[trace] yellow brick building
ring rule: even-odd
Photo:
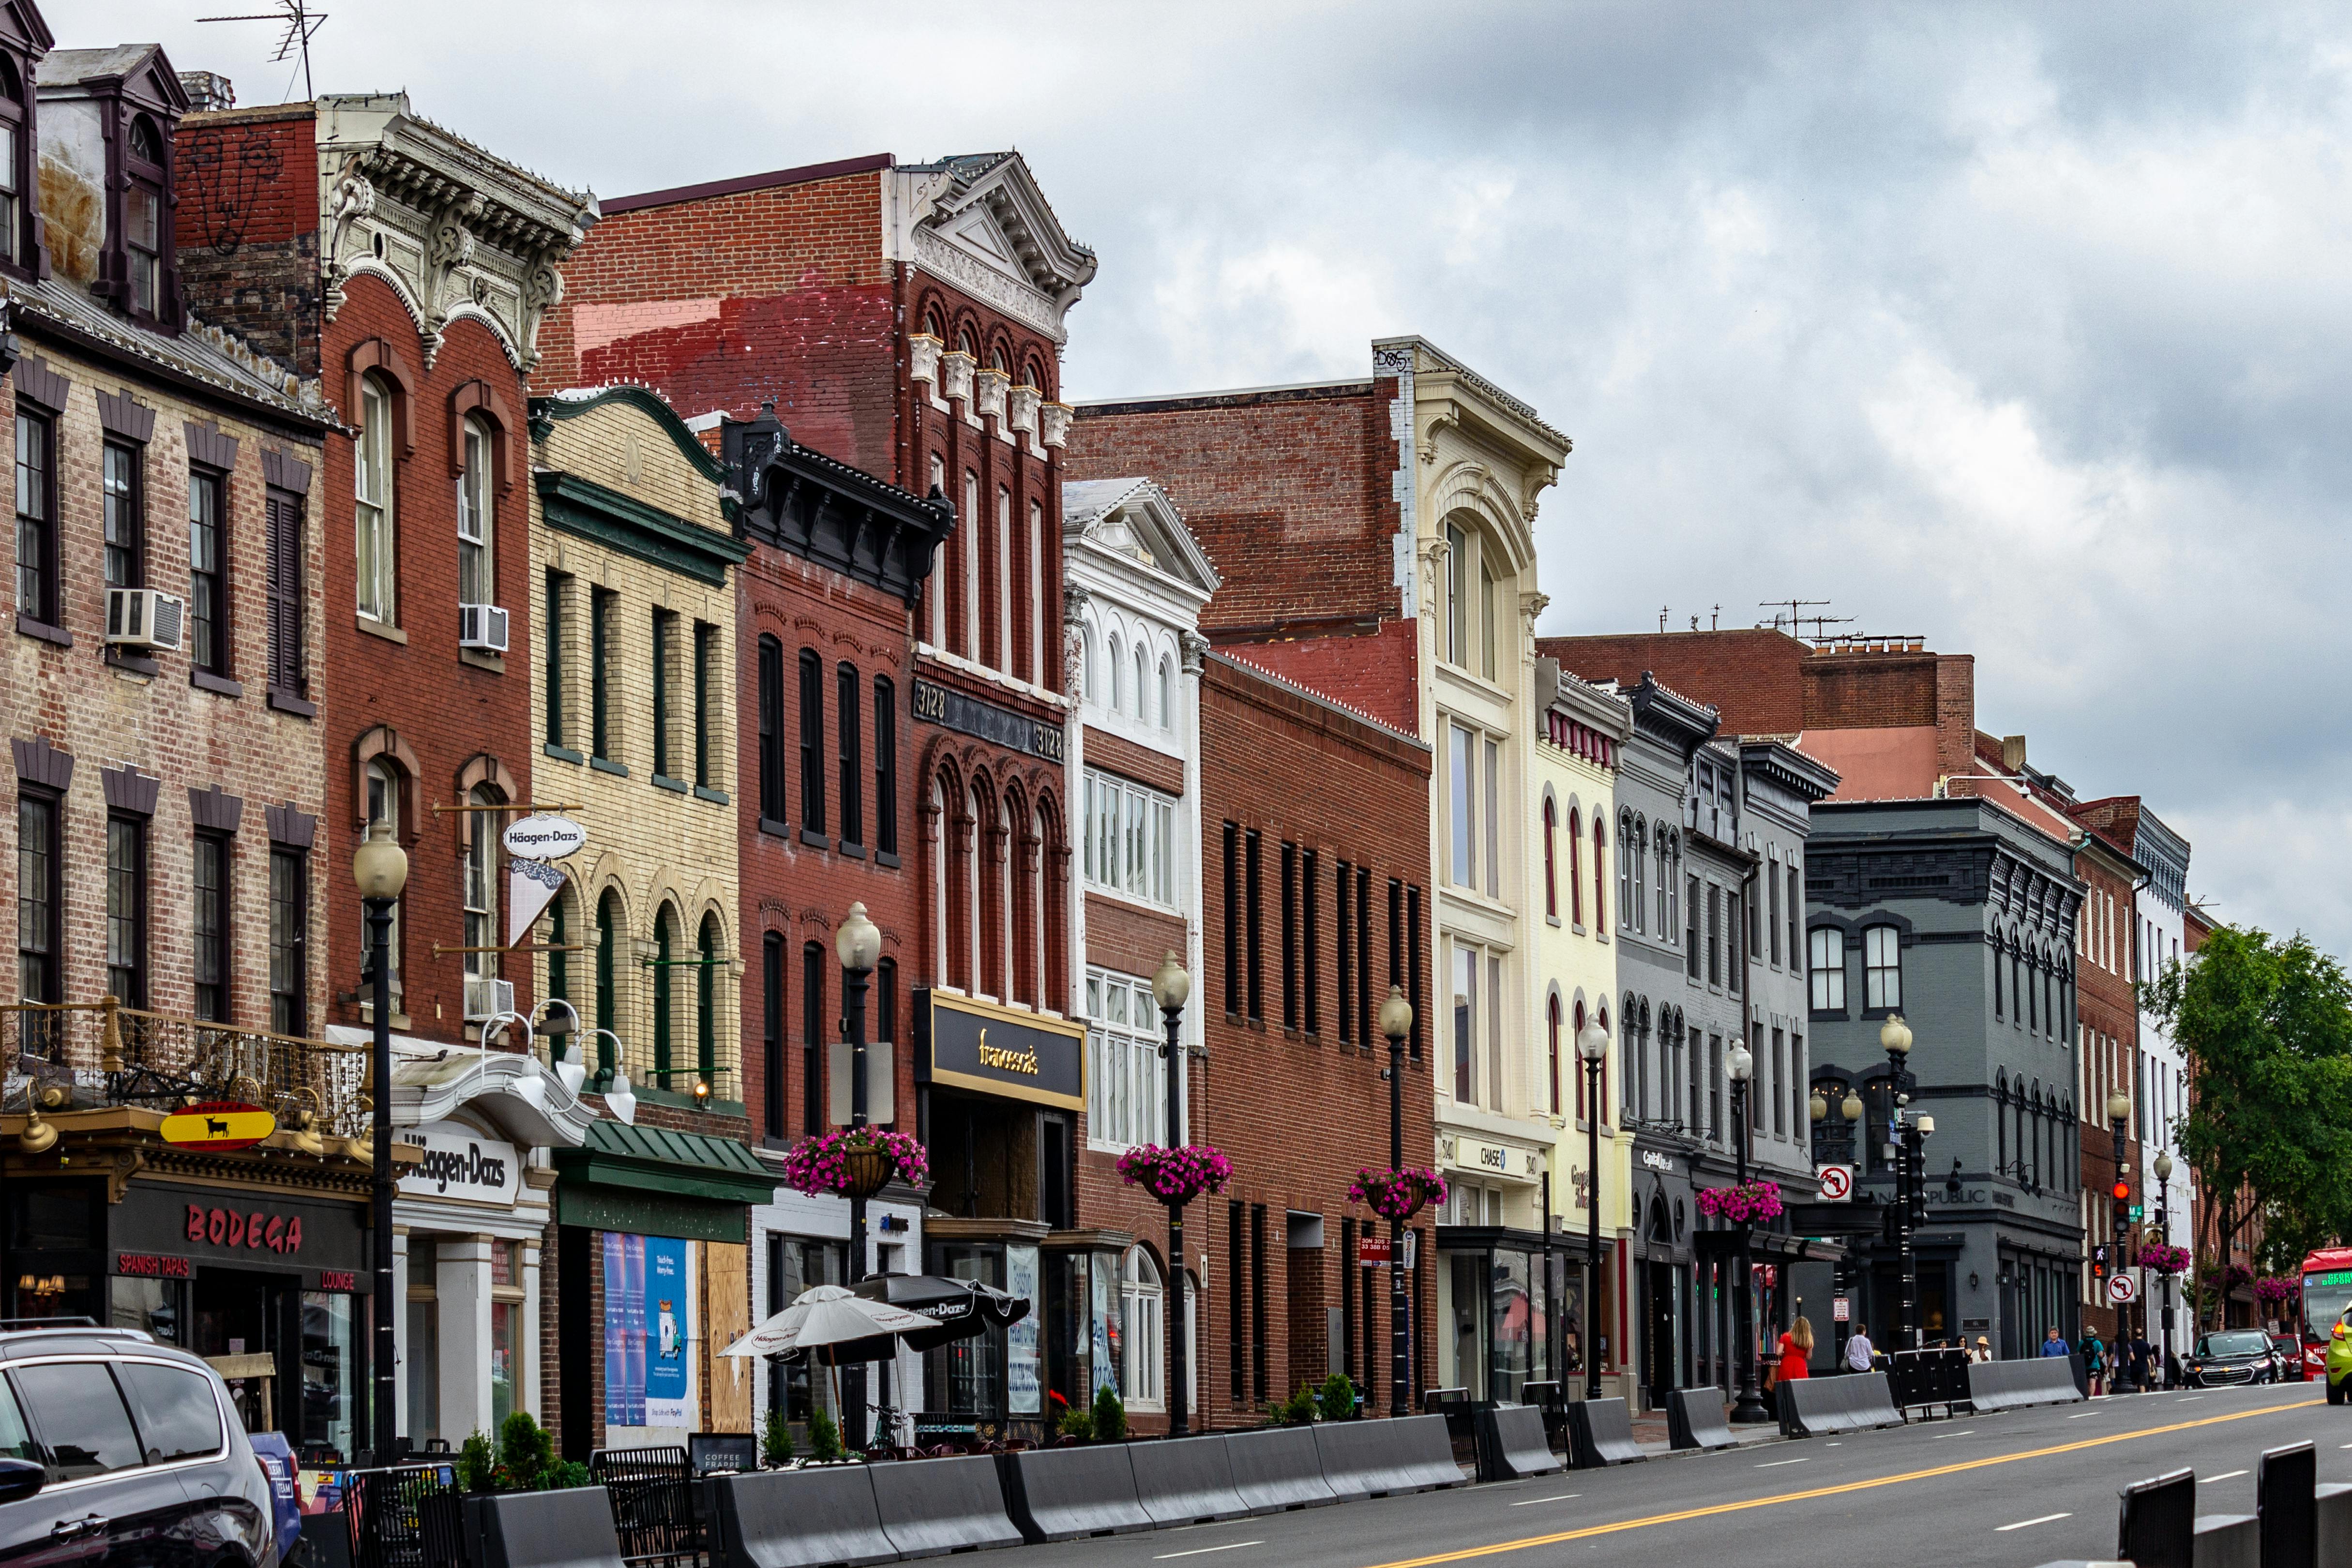
[[[659,396],[636,386],[563,393],[533,402],[532,584],[541,599],[534,661],[533,723],[543,752],[535,780],[540,800],[578,804],[588,846],[561,864],[570,882],[540,926],[543,944],[583,948],[538,958],[541,994],[565,997],[580,1011],[592,1091],[625,1071],[645,1122],[744,1137],[740,1032],[735,650],[736,589],[730,570],[747,556],[721,510],[721,467]]]

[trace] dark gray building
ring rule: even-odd
[[[2075,1335],[2083,1261],[2074,972],[2076,921],[2082,900],[2068,847],[1990,800],[1957,799],[1822,804],[1812,807],[1805,865],[1811,1081],[1827,1113],[1813,1128],[1816,1162],[1857,1166],[1853,1202],[1800,1205],[1791,1215],[1799,1234],[1844,1237],[1854,1251],[1844,1281],[1881,1349],[1897,1344],[1902,1288],[1888,1217],[1895,1180],[1888,1130],[1897,1091],[1909,1095],[1908,1112],[1935,1121],[1925,1146],[1927,1219],[1916,1234],[1919,1320],[1927,1342],[1988,1335],[2000,1356],[2031,1355],[2047,1325]],[[1900,1013],[1914,1038],[1902,1082],[1891,1078],[1880,1030]],[[2032,1028],[2013,1027],[2018,973],[2032,984]],[[1995,964],[1994,931],[2025,948],[2030,965]],[[1850,1089],[1864,1102],[1858,1125],[1842,1114]]]

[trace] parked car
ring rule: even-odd
[[[2280,1380],[2280,1357],[2268,1334],[2259,1330],[2226,1331],[2200,1336],[2182,1369],[2189,1386],[2205,1388],[2274,1383]]]
[[[2300,1336],[2293,1333],[2272,1335],[2272,1343],[2278,1359],[2280,1382],[2304,1382],[2308,1374]]]
[[[0,1562],[71,1563],[77,1568],[145,1568],[161,1563],[194,1568],[276,1568],[271,1482],[240,1425],[225,1383],[205,1362],[137,1331],[84,1324],[0,1331]]]

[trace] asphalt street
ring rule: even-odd
[[[2046,1409],[1916,1424],[1901,1429],[1766,1444],[1746,1449],[1165,1531],[1022,1549],[1019,1556],[1037,1568],[1433,1568],[1448,1563],[1508,1568],[1623,1562],[1736,1562],[1738,1568],[1822,1568],[1918,1563],[2025,1568],[2055,1560],[2111,1558],[2117,1544],[2117,1491],[2127,1483],[2188,1465],[2197,1469],[2199,1513],[2252,1512],[2256,1458],[2263,1449],[2308,1439],[2318,1447],[2320,1480],[2352,1480],[2352,1407],[2327,1407],[2318,1384],[2119,1396]]]

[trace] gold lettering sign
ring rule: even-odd
[[[986,1027],[980,1030],[977,1050],[980,1063],[984,1067],[1036,1077],[1040,1071],[1038,1056],[1034,1050],[1010,1050],[991,1047],[986,1040]]]

